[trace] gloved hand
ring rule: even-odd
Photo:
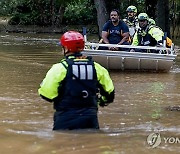
[[[104,107],[104,106],[108,106],[109,104],[107,101],[102,98],[102,96],[101,96],[98,101],[99,102],[99,106]]]
[[[159,47],[163,47],[163,44],[161,43],[159,43],[155,46]]]
[[[130,49],[130,52],[135,52],[135,49]]]

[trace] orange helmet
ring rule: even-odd
[[[74,31],[69,31],[65,33],[64,33],[61,38],[60,41],[61,45],[67,48],[69,52],[74,52],[74,53],[82,51],[84,48],[84,39],[83,35],[78,32]]]

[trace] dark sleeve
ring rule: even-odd
[[[129,29],[126,23],[122,21],[120,21],[122,26],[122,32],[125,33],[129,32]]]
[[[103,94],[105,96],[106,100],[103,100],[103,97],[100,97],[99,100],[99,105],[102,107],[107,106],[114,101],[115,93],[114,89],[111,93],[110,91],[110,94],[109,94],[105,92],[104,94],[104,92],[101,88],[100,93]],[[102,91],[101,92],[101,90],[102,90]]]
[[[105,23],[103,27],[102,31],[104,31],[108,32],[109,28],[110,21],[109,21]]]
[[[115,90],[113,90],[113,91],[109,93],[104,90],[101,85],[99,85],[100,93],[101,95],[106,97],[106,103],[112,103],[114,100],[115,94]]]
[[[40,94],[41,98],[49,102],[53,102],[53,100],[46,97]]]

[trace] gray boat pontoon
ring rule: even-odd
[[[99,63],[103,66],[108,69],[123,70],[121,71],[128,70],[142,70],[162,71],[166,71],[166,72],[170,70],[174,63],[174,61],[177,55],[175,54],[174,49],[173,47],[169,48],[163,47],[158,47],[142,46],[122,45],[105,44],[93,43],[86,42],[86,48],[83,52],[84,55],[92,56],[95,61]],[[160,52],[158,53],[150,53],[136,52],[120,51],[102,50],[98,50],[96,49],[100,46],[107,47],[116,47],[134,49],[138,48],[139,49],[152,50],[157,50]]]

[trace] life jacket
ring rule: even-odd
[[[138,18],[136,17],[132,20],[127,17],[124,19],[123,20],[128,26],[129,27],[135,27],[136,28],[138,24]]]
[[[138,41],[140,46],[156,46],[157,45],[157,41],[148,33],[151,28],[156,27],[154,26],[150,26],[148,25],[145,30],[142,30],[140,27],[137,32]]]
[[[148,33],[151,28],[156,27],[157,27],[161,30],[162,30],[161,28],[155,25],[148,25],[145,30],[138,29],[137,33],[138,35],[138,39],[139,45],[146,46],[155,46],[157,45],[157,41]],[[166,39],[166,47],[171,47],[172,44],[172,40],[168,37],[164,38]],[[163,39],[162,42],[160,43],[163,43]]]
[[[127,16],[126,18],[122,20],[128,25],[129,29],[130,39],[132,39],[139,26],[138,22],[138,18],[136,17],[132,19],[129,19]]]
[[[171,47],[173,43],[171,39],[168,37],[166,37],[168,36],[164,34],[164,37],[162,41],[162,43],[165,38],[166,42],[166,47],[169,48]],[[159,26],[158,28],[162,30]],[[153,26],[155,26],[154,24]]]
[[[93,107],[97,108],[97,100],[96,96],[97,88],[97,76],[96,71],[94,65],[94,63],[91,58],[78,60],[74,58],[67,58],[66,61],[68,65],[69,66],[64,65],[64,63],[62,63],[67,70],[67,73],[65,79],[62,84],[62,85],[59,89],[59,99],[55,100],[54,107],[56,110],[70,108],[86,108]]]
[[[172,43],[173,44],[171,39],[168,37],[166,37],[166,47],[171,47]]]
[[[130,37],[129,35],[128,42],[130,42],[131,44],[134,35],[137,30],[139,26],[138,22],[138,18],[136,17],[132,20],[130,20],[127,16],[126,18],[122,20],[128,25],[129,31]]]

